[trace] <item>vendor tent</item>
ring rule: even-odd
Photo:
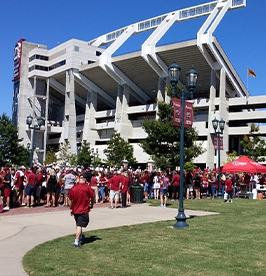
[[[223,172],[237,172],[256,173],[266,173],[266,167],[255,161],[251,159],[250,160],[247,156],[243,156],[223,166],[222,171]]]

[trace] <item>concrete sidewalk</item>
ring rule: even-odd
[[[22,258],[28,251],[37,245],[56,238],[75,233],[75,223],[73,217],[70,216],[70,210],[57,212],[40,213],[12,216],[6,216],[0,217],[0,276],[14,276],[27,275],[22,266]],[[169,208],[165,208],[151,207],[146,204],[140,204],[124,209],[119,209],[97,208],[93,209],[90,214],[90,223],[86,230],[94,230],[129,225],[168,220],[173,220],[177,213],[177,209]],[[186,216],[200,216],[216,214],[218,213],[185,210]]]

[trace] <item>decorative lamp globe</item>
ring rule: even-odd
[[[198,77],[198,73],[197,71],[193,69],[193,65],[192,67],[189,71],[188,70],[186,74],[187,80],[187,85],[189,89],[189,90],[193,90],[196,86]]]
[[[32,124],[33,118],[30,114],[28,117],[27,115],[26,124],[29,126]]]
[[[219,121],[215,118],[212,120],[212,124],[215,131],[217,130]]]
[[[169,66],[168,69],[169,80],[172,86],[176,86],[177,82],[178,83],[180,76],[181,67],[174,62],[174,63]]]

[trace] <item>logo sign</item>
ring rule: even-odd
[[[232,165],[233,163],[233,166],[246,166],[247,164],[247,162],[243,162],[233,161]]]
[[[174,99],[176,98],[172,99],[173,107],[174,111],[173,118],[173,125],[176,126],[181,126],[181,118],[182,114],[181,107],[181,100],[179,99]]]
[[[218,150],[218,139],[217,135],[213,135],[213,141],[214,149],[217,150]],[[223,150],[223,137],[220,136],[220,150]]]
[[[185,113],[184,124],[185,128],[192,128],[193,122],[193,104],[190,102],[185,102]]]
[[[21,64],[22,48],[22,42],[26,39],[20,39],[16,44],[14,50],[14,76],[13,80],[14,82],[18,80],[20,77],[20,68]]]

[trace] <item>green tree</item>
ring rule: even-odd
[[[142,126],[145,131],[148,135],[146,139],[141,142],[141,145],[145,152],[152,156],[155,162],[156,166],[162,168],[160,169],[165,169],[169,167],[174,168],[180,165],[180,127],[173,126],[173,109],[172,102],[168,104],[164,102],[158,102],[158,119],[148,119],[144,120]],[[198,136],[196,130],[193,128],[185,128],[184,149],[184,162],[191,162],[194,158],[203,153],[202,144],[196,143]],[[171,91],[167,90],[168,94],[171,95]]]
[[[57,162],[57,158],[55,153],[53,149],[51,148],[49,149],[48,150],[46,154],[46,158],[44,162],[44,164],[49,165],[47,164],[51,164]]]
[[[65,166],[68,164],[66,163],[70,163],[71,154],[70,149],[71,151],[71,147],[69,141],[66,141],[60,145],[59,150],[59,160],[60,160],[62,165]]]
[[[249,134],[245,135],[240,143],[242,145],[244,152],[244,154],[255,161],[260,162],[265,162],[266,150],[265,144],[266,145],[265,141],[262,137],[261,139],[261,135],[259,132],[259,127],[252,123],[250,127],[250,129]]]
[[[19,165],[23,165],[28,166],[30,158],[30,154],[29,150],[24,147],[21,143],[23,139],[19,139],[18,136],[18,127],[13,124],[11,119],[4,113],[0,116],[0,165],[4,166]]]
[[[89,143],[86,142],[88,141],[83,141],[81,148],[81,150],[79,154],[78,155],[77,159],[77,163],[85,168],[89,167],[89,166],[91,163],[92,158],[90,150]]]
[[[238,157],[238,155],[236,151],[232,151],[234,152],[229,153],[227,158],[227,162],[226,162],[223,164],[229,163],[237,159]]]
[[[133,166],[136,162],[136,159],[134,158],[133,151],[133,146],[131,145],[121,137],[120,133],[116,131],[114,131],[111,137],[110,141],[107,142],[107,147],[104,151],[104,152],[107,157],[107,165],[112,166],[119,166],[121,165],[121,161],[125,159],[129,162],[129,166]]]
[[[73,153],[72,153],[69,158],[69,164],[72,166],[77,166],[78,162],[77,161],[77,155]]]

